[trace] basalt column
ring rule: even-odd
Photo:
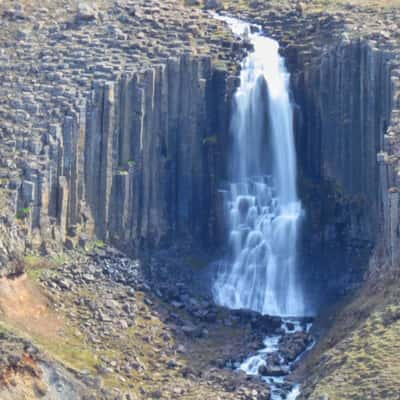
[[[72,239],[82,234],[95,234],[99,239],[112,241],[121,248],[131,251],[171,243],[175,238],[195,239],[204,244],[213,242],[216,236],[215,221],[216,207],[215,194],[220,175],[218,171],[219,157],[222,151],[228,116],[227,105],[227,74],[214,68],[209,57],[197,58],[188,53],[179,58],[172,58],[164,65],[159,65],[140,73],[123,74],[116,82],[94,82],[89,96],[81,101],[77,112],[65,118],[59,143],[60,153],[56,153],[58,166],[58,182],[53,188],[55,205],[50,201],[50,211],[57,217],[59,229]]]
[[[399,132],[398,125],[398,80],[390,50],[377,48],[373,42],[343,39],[340,43],[326,49],[318,59],[311,59],[309,54],[299,52],[295,58],[295,65],[290,66],[296,70],[293,81],[295,102],[301,106],[301,112],[298,111],[296,128],[300,169],[306,183],[302,193],[319,192],[314,198],[306,202],[309,227],[308,235],[325,256],[317,261],[324,267],[315,269],[315,273],[323,280],[341,290],[351,287],[354,281],[360,280],[368,264],[368,255],[375,248],[374,254],[386,255],[378,263],[393,264],[394,243],[398,243],[398,200],[397,157],[393,156]],[[333,248],[338,260],[335,267],[329,260],[329,248]],[[333,247],[340,246],[341,252]]]

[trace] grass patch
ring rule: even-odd
[[[62,253],[55,256],[49,257],[40,256],[34,255],[26,255],[24,258],[25,271],[30,279],[36,281],[40,279],[43,274],[47,271],[55,270],[56,268],[61,266],[67,261],[67,257]]]
[[[53,337],[46,337],[35,335],[28,335],[21,329],[18,326],[8,322],[0,321],[0,332],[17,335],[20,337],[30,340],[43,352],[49,354],[59,362],[68,367],[78,371],[82,371],[86,370],[93,373],[96,371],[95,368],[98,363],[99,359],[90,348],[82,335],[77,335],[75,330],[71,327],[67,327],[61,332],[59,336]]]
[[[347,306],[338,311],[328,332],[311,355],[304,367],[307,371],[312,392],[311,399],[328,394],[330,400],[348,399],[353,400],[380,399],[393,400],[398,398],[398,382],[400,382],[400,360],[398,356],[400,349],[400,306],[398,302],[400,290],[396,285],[389,281],[383,287],[372,292],[366,288],[354,296]]]
[[[96,366],[99,362],[99,358],[91,348],[90,345],[82,334],[78,334],[79,331],[68,325],[60,334],[61,337],[58,337],[53,340],[45,337],[33,337],[34,341],[43,349],[51,354],[56,359],[63,364],[78,371],[82,371],[86,370],[92,373],[96,373]]]
[[[27,255],[24,257],[25,271],[29,278],[35,281],[39,280],[45,271],[55,269],[57,265],[55,263],[52,259],[34,255]]]
[[[104,241],[96,239],[88,242],[85,247],[85,249],[87,252],[91,252],[97,249],[104,249],[106,248],[106,244]]]

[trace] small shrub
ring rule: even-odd
[[[23,208],[19,210],[18,210],[16,215],[17,219],[25,219],[29,216],[30,210],[30,208],[28,207],[24,208]]]
[[[105,242],[104,242],[101,240],[95,240],[94,242],[94,246],[98,248],[105,248],[106,246]]]
[[[217,143],[217,136],[215,135],[211,136],[209,136],[204,138],[203,141],[203,145],[216,145]]]

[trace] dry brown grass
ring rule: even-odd
[[[29,334],[49,336],[56,336],[63,325],[61,318],[49,307],[49,301],[29,278],[25,274],[13,279],[4,278],[0,279],[0,311],[2,319],[9,323],[17,326]]]

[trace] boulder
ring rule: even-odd
[[[282,323],[281,319],[282,318],[265,315],[257,315],[257,317],[256,318],[252,320],[251,325],[253,329],[255,329],[260,330],[266,333],[270,333],[274,332],[281,327]]]
[[[307,347],[312,341],[312,340],[308,334],[304,332],[295,332],[297,333],[285,335],[280,341],[279,345],[279,349],[283,356],[285,360],[289,362],[293,361],[305,351]]]
[[[192,338],[199,338],[203,336],[203,331],[201,327],[199,327],[192,325],[185,325],[181,328],[185,335]]]
[[[78,5],[76,17],[76,21],[79,22],[89,22],[94,21],[96,20],[98,16],[98,12],[96,8],[92,6],[87,3],[79,3]]]
[[[263,376],[278,377],[285,376],[289,374],[289,369],[287,366],[283,366],[279,365],[280,366],[272,365],[265,365],[260,367],[258,373]]]
[[[204,7],[207,9],[218,9],[222,8],[222,1],[220,0],[205,0]]]

